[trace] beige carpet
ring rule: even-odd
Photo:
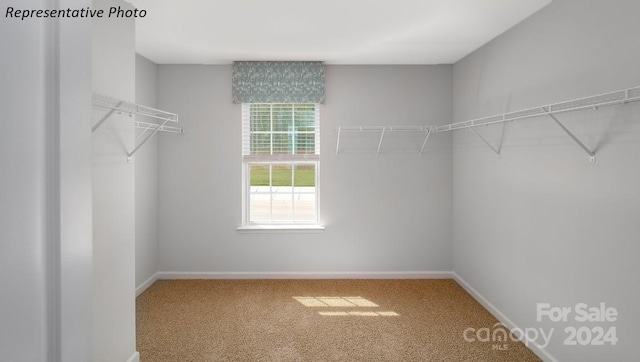
[[[537,357],[520,342],[467,342],[463,336],[464,329],[485,327],[495,330],[496,319],[452,280],[163,280],[155,283],[137,298],[137,347],[143,362],[272,361],[540,361]]]

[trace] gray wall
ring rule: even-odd
[[[159,140],[158,188],[159,200],[159,252],[158,269],[162,272],[287,273],[290,277],[302,272],[319,276],[323,273],[451,271],[451,136],[447,135],[433,137],[423,155],[384,153],[377,157],[373,154],[349,154],[335,155],[336,127],[350,125],[424,125],[447,122],[451,115],[451,66],[328,66],[326,72],[326,104],[321,106],[321,134],[320,219],[327,229],[319,233],[240,233],[236,229],[241,224],[241,124],[240,105],[231,104],[231,66],[159,65],[159,105],[162,109],[180,114],[181,125],[187,129],[186,135],[162,134]]]
[[[135,186],[134,163],[127,163],[126,151],[133,149],[134,137],[133,119],[127,115],[114,113],[93,135],[93,164],[92,170],[93,192],[93,255],[94,259],[93,332],[94,355],[92,360],[96,362],[127,361],[135,354]],[[95,19],[93,25],[93,92],[128,101],[135,100],[135,28],[133,19],[105,19]],[[93,7],[106,9],[110,6],[132,7],[120,0],[95,0]],[[105,111],[94,111],[94,124],[104,115]]]
[[[453,175],[454,185],[453,270],[520,328],[556,328],[548,351],[560,361],[640,360],[640,353],[635,343],[638,339],[640,267],[638,262],[640,231],[640,170],[638,165],[640,150],[639,103],[597,110],[558,115],[559,119],[592,149],[597,150],[597,163],[590,164],[585,153],[549,119],[536,119],[507,124],[500,160],[469,132],[459,131],[454,138]],[[454,66],[454,121],[460,121],[640,85],[640,49],[638,43],[640,3],[634,0],[606,1],[556,0],[533,16],[461,61]],[[572,307],[581,302],[596,306],[603,302],[618,309],[618,322],[601,324],[577,323],[570,316],[569,323],[536,322],[536,303],[549,303],[554,306]],[[564,327],[594,326],[617,327],[619,342],[616,346],[563,347]],[[495,144],[499,142],[500,125],[477,129]]]
[[[0,328],[0,341],[1,361],[24,359],[36,361],[46,359],[48,332],[47,328],[46,253],[47,232],[46,173],[46,123],[48,119],[46,97],[32,97],[32,94],[47,94],[47,80],[44,65],[47,59],[46,48],[42,46],[46,29],[44,21],[33,24],[4,21],[0,23],[0,38],[7,47],[0,57],[3,72],[0,100],[3,112],[3,130],[0,145],[0,162],[2,173],[0,180],[0,243],[0,291],[0,318],[3,322]]]
[[[3,112],[0,139],[0,361],[91,361],[91,274],[92,270],[91,231],[90,132],[88,120],[90,113],[90,22],[81,20],[56,24],[35,19],[28,21],[4,19],[0,22],[0,43],[3,49],[0,55],[0,108]],[[60,7],[78,6],[83,7],[90,5],[90,1],[61,1]],[[47,7],[50,1],[31,1],[32,6]]]
[[[153,277],[157,271],[157,226],[158,203],[157,198],[157,166],[158,162],[157,151],[157,135],[150,138],[135,154],[135,221],[136,225],[135,232],[135,268],[136,272],[135,285],[140,287],[146,281]],[[136,83],[135,89],[136,95],[136,103],[158,109],[157,102],[157,78],[158,66],[143,56],[135,55],[136,71],[135,75]],[[139,120],[145,122],[154,122],[143,116],[138,116]],[[148,131],[143,137],[149,134]]]

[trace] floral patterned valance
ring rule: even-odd
[[[232,87],[233,103],[324,103],[325,97],[325,70],[323,62],[306,62],[266,61],[244,61],[233,63]]]

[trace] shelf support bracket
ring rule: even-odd
[[[558,124],[559,127],[572,138],[574,142],[580,146],[588,155],[590,163],[596,163],[596,156],[594,152],[593,152],[582,142],[569,130],[551,113],[549,111],[546,107],[542,107],[541,109]]]
[[[503,146],[504,135],[505,133],[506,123],[502,123],[502,127],[500,139],[500,142],[497,150],[499,155],[501,155],[502,146]]]
[[[474,130],[473,129],[469,124],[465,124],[466,128],[474,134],[488,146],[497,156],[498,157],[500,157],[500,150],[498,150],[491,145],[487,140]]]
[[[385,133],[386,128],[383,128],[381,134],[378,147],[377,149],[376,156],[379,155],[383,140]]]
[[[150,125],[150,124],[146,126],[143,131],[141,131],[135,139],[136,141],[142,137],[145,133],[151,129],[152,125]]]
[[[428,127],[425,136],[425,138],[420,149],[420,155],[422,155],[425,147],[426,145],[432,130],[431,127]]]
[[[163,127],[169,120],[167,119],[158,127],[157,127],[144,138],[131,152],[127,153],[127,162],[131,162],[132,161],[132,157],[139,148],[141,147]]]
[[[92,133],[94,133],[110,116],[121,106],[123,102],[121,101],[117,103],[115,107],[111,108],[92,128]]]

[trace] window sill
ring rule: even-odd
[[[290,232],[298,233],[317,232],[321,232],[326,228],[321,225],[312,224],[308,225],[299,224],[301,225],[290,225],[265,224],[261,225],[247,225],[236,228],[240,232],[246,233],[261,232],[285,233]]]

